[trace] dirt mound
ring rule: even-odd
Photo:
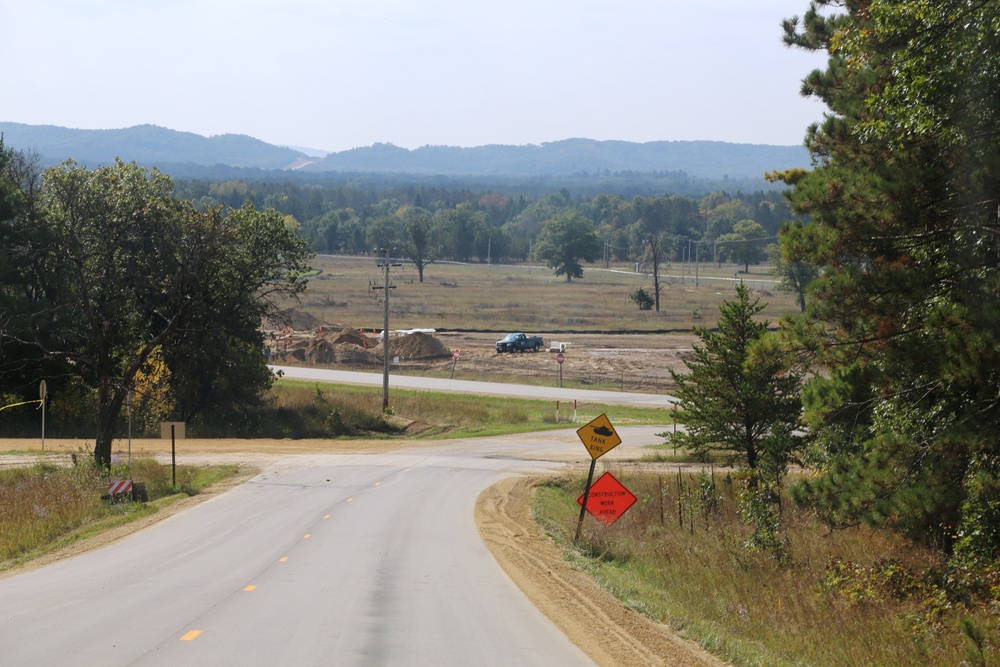
[[[334,347],[334,355],[335,363],[341,364],[358,365],[369,365],[374,366],[380,364],[380,358],[371,351],[352,344],[339,344]]]
[[[421,332],[414,333],[390,338],[390,355],[397,356],[407,359],[426,359],[451,357],[452,351],[443,343],[432,335]]]
[[[314,338],[312,344],[315,346],[324,343],[332,345],[346,344],[366,348],[366,341],[362,334],[349,326],[342,329],[338,330],[325,330]]]
[[[377,358],[373,353],[364,347],[364,341],[355,330],[345,330],[344,332],[318,337],[312,341],[306,352],[306,359],[312,364],[377,364]]]

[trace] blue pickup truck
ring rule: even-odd
[[[522,352],[530,350],[536,353],[543,345],[543,341],[542,337],[527,336],[523,333],[510,333],[501,340],[496,342],[496,349],[497,353],[510,352]]]

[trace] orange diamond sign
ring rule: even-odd
[[[608,418],[603,414],[577,430],[578,437],[588,450],[591,456],[595,460],[615,447],[622,442]]]
[[[636,502],[637,498],[626,488],[609,472],[605,472],[590,488],[589,495],[585,493],[578,498],[578,504],[583,505],[585,494],[587,499],[586,511],[606,525],[611,525],[619,518]]]

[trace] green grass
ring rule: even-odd
[[[390,404],[398,435],[444,438],[509,434],[544,429],[574,427],[572,404],[562,403],[559,416],[560,422],[556,422],[555,401],[393,389],[390,393]],[[283,379],[277,382],[272,391],[274,403],[290,411],[301,411],[320,402],[328,412],[346,415],[360,413],[381,414],[382,388],[311,383]],[[581,403],[577,407],[577,427],[600,414],[607,414],[614,424],[666,424],[671,417],[667,409]],[[385,437],[385,433],[358,432],[355,437]],[[402,429],[404,424],[413,424],[406,430]]]
[[[809,512],[796,509],[786,500],[780,520],[784,560],[746,548],[751,530],[740,522],[732,490],[722,475],[716,475],[715,505],[701,495],[698,476],[652,476],[614,470],[619,479],[640,501],[610,528],[588,517],[579,546],[572,546],[578,514],[576,499],[583,489],[584,479],[558,480],[539,488],[534,502],[537,521],[565,548],[567,560],[587,572],[630,607],[672,626],[736,665],[931,665],[994,664],[999,635],[996,573],[951,572],[933,553],[912,547],[887,532],[862,527],[830,534]],[[965,617],[986,634],[987,662],[967,662],[970,641],[960,628]]]

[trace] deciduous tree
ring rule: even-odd
[[[784,223],[779,232],[779,243],[770,245],[768,249],[775,275],[781,279],[779,287],[784,291],[794,294],[800,308],[800,312],[805,312],[807,291],[810,284],[820,275],[817,267],[806,260],[810,249],[814,244],[810,238],[811,229],[804,227],[800,221]]]
[[[414,264],[417,269],[419,282],[423,283],[425,267],[437,260],[441,247],[434,242],[434,228],[432,219],[429,213],[423,209],[413,208],[405,212],[405,236],[401,243],[401,247],[404,253]]]
[[[534,254],[539,258],[545,260],[547,266],[554,270],[556,276],[565,275],[568,283],[574,278],[581,278],[584,272],[580,261],[593,262],[601,255],[602,245],[593,223],[575,210],[561,212],[544,222],[538,241],[534,248]]]
[[[0,373],[16,372],[30,364],[58,363],[65,374],[80,377],[97,392],[98,416],[94,456],[99,465],[108,466],[116,424],[128,391],[156,349],[170,359],[170,346],[187,340],[191,362],[219,368],[230,360],[203,355],[198,343],[229,337],[259,346],[259,317],[271,311],[277,299],[297,294],[304,286],[306,243],[285,227],[279,213],[258,211],[249,204],[238,210],[200,209],[172,197],[172,183],[166,175],[120,162],[92,171],[70,162],[44,173],[38,193],[38,214],[28,215],[26,209],[3,224],[3,234],[13,242],[5,253],[33,270],[11,275],[2,287],[8,309],[0,335]],[[258,346],[256,363],[261,369],[265,362]]]
[[[765,256],[764,249],[766,242],[766,233],[762,226],[752,220],[747,219],[735,223],[732,233],[722,235],[717,240],[719,250],[732,262],[744,265],[744,272],[749,273],[749,263],[759,263]]]
[[[655,311],[660,312],[660,299],[663,286],[660,275],[661,267],[666,261],[667,244],[664,236],[650,231],[643,239],[643,264],[651,270],[653,282],[653,294]]]

